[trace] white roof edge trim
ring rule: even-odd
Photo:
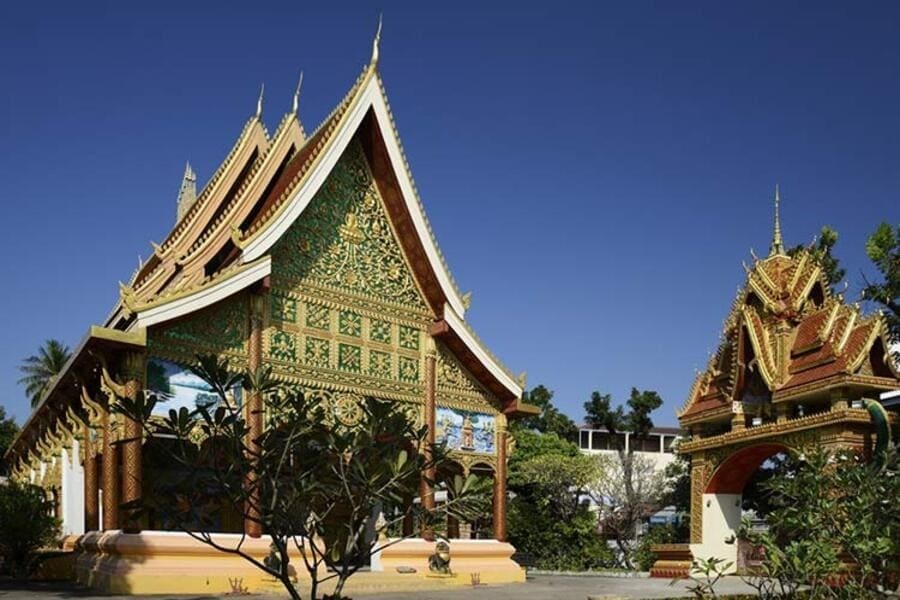
[[[521,399],[523,391],[522,387],[513,379],[505,371],[486,350],[479,341],[472,336],[465,325],[462,318],[456,313],[450,305],[446,303],[444,313],[444,319],[453,330],[480,361],[498,381],[518,398]]]
[[[465,315],[465,309],[462,299],[456,291],[426,225],[424,215],[417,201],[413,186],[405,167],[404,161],[377,78],[373,75],[360,93],[359,99],[343,119],[343,126],[334,134],[329,146],[305,181],[288,201],[287,207],[243,249],[241,260],[246,263],[257,259],[272,247],[303,212],[323,184],[359,127],[369,108],[373,109],[382,132],[388,132],[383,138],[404,201],[432,268],[449,303],[458,315]]]
[[[233,294],[258,281],[271,273],[271,257],[266,256],[263,260],[241,272],[219,283],[159,306],[149,308],[139,313],[136,322],[138,327],[147,327],[168,321],[207,307]]]

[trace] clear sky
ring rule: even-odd
[[[482,338],[511,369],[553,389],[561,409],[580,420],[583,402],[595,388],[624,400],[631,386],[657,390],[665,400],[656,422],[671,425],[694,376],[714,348],[751,248],[764,255],[771,238],[772,188],[780,181],[786,243],[808,242],[824,223],[841,234],[837,250],[849,273],[848,298],[857,299],[863,272],[870,273],[863,241],[881,220],[900,223],[900,6],[896,3],[576,3],[385,2],[378,4],[345,2],[11,2],[0,7],[0,200],[2,204],[0,403],[22,422],[29,412],[16,365],[50,336],[75,346],[91,324],[101,322],[118,296],[117,286],[174,224],[176,196],[185,161],[190,160],[203,184],[223,157],[255,107],[260,82],[266,82],[265,120],[272,131],[289,106],[299,70],[306,72],[299,114],[310,132],[341,98],[367,61],[378,12],[384,11],[381,71],[416,182],[442,249],[462,290],[475,292],[468,317]]]

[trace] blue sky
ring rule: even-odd
[[[289,106],[299,70],[306,70],[300,113],[307,130],[313,129],[347,90],[368,58],[378,11],[385,13],[380,69],[416,181],[437,238],[462,289],[474,291],[469,321],[509,368],[553,389],[560,408],[579,420],[583,402],[595,388],[624,400],[631,386],[657,390],[665,400],[656,422],[671,425],[694,376],[714,346],[751,248],[764,255],[771,236],[772,188],[781,182],[786,243],[808,242],[824,223],[841,232],[837,251],[848,270],[849,297],[855,299],[868,266],[863,241],[881,220],[900,223],[900,7],[895,3],[562,3],[522,4],[387,2],[6,3],[0,10],[0,195],[4,211],[0,306],[4,333],[0,351],[0,403],[22,422],[28,411],[16,365],[50,336],[75,346],[91,324],[101,322],[138,261],[171,228],[183,164],[189,159],[203,183],[224,156],[255,104],[260,82],[266,82],[265,120],[272,130]]]

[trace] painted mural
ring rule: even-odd
[[[445,444],[451,450],[474,452],[493,454],[495,450],[495,419],[493,415],[466,411],[443,407],[438,407],[436,411],[436,442]]]
[[[151,358],[147,365],[147,386],[150,391],[157,394],[161,399],[154,409],[154,413],[163,416],[168,415],[169,410],[178,410],[183,407],[192,410],[202,406],[214,405],[220,400],[210,385],[192,372],[189,368],[173,362],[155,358]],[[240,406],[242,398],[242,391],[239,385],[234,387],[231,392],[236,405]]]

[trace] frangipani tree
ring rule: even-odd
[[[452,500],[430,512],[407,500],[417,495],[423,474],[433,472],[447,459],[443,447],[427,445],[426,428],[417,426],[394,404],[368,398],[359,403],[359,420],[352,426],[342,424],[317,401],[290,386],[273,382],[266,367],[255,373],[235,374],[226,360],[200,356],[193,372],[211,386],[218,401],[193,409],[172,410],[163,418],[153,416],[157,404],[165,399],[147,391],[134,398],[117,397],[112,409],[140,422],[146,434],[174,441],[163,446],[178,476],[162,479],[156,489],[128,510],[153,511],[196,539],[223,552],[238,555],[281,582],[291,598],[302,598],[294,584],[292,556],[300,555],[310,578],[309,598],[317,599],[322,583],[333,582],[332,598],[340,598],[347,579],[365,565],[372,554],[399,540],[384,540],[380,534],[412,512],[423,527],[430,527],[450,510],[464,511],[469,490],[476,485],[474,478],[457,478],[449,483]],[[244,533],[235,546],[223,546],[214,535],[214,511],[224,508],[259,526],[271,539],[271,555],[263,561],[246,550]],[[268,423],[254,436],[246,411],[235,405],[231,390],[241,385],[247,394],[259,394]],[[371,516],[381,511],[388,516],[373,525]],[[205,440],[201,445],[193,443],[199,437]]]

